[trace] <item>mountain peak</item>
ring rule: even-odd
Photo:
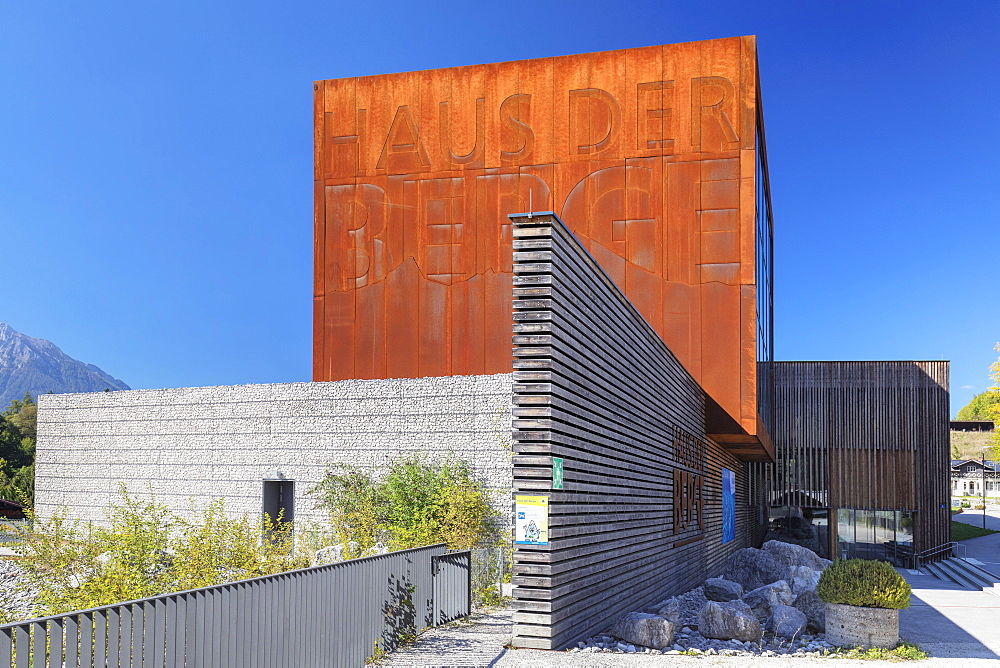
[[[67,355],[54,344],[49,341],[25,335],[0,321],[0,410],[14,399],[20,399],[27,391],[35,396],[50,392],[59,393],[100,391],[105,389],[120,390],[130,389],[125,383],[109,375],[95,365],[82,362]]]

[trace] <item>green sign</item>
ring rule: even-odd
[[[563,459],[558,457],[552,457],[552,489],[563,489]]]

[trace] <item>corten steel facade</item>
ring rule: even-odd
[[[511,371],[511,212],[552,210],[561,217],[715,402],[709,408],[709,432],[741,455],[768,460],[773,450],[764,425],[770,416],[771,304],[771,226],[758,96],[755,38],[743,37],[563,57],[316,82],[315,87],[315,295],[314,380],[491,374]]]

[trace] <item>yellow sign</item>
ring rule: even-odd
[[[549,498],[544,496],[515,495],[515,543],[530,545],[548,545],[549,541],[548,534],[548,506]]]

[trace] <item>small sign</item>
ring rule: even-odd
[[[552,457],[552,489],[563,489],[564,474],[563,467],[563,459],[558,457]]]
[[[726,468],[722,468],[722,511],[723,527],[722,542],[725,543],[735,539],[736,514],[735,511],[735,489],[736,481],[734,472]]]
[[[537,496],[515,495],[515,543],[529,545],[548,545],[548,504],[549,498],[545,496]]]

